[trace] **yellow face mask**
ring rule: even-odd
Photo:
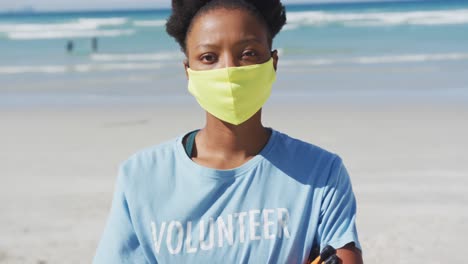
[[[202,108],[219,119],[232,124],[238,125],[244,122],[254,115],[264,104],[270,96],[272,85],[276,79],[276,73],[273,64],[273,58],[265,63],[238,67],[229,67],[221,69],[198,71],[187,69],[189,78],[188,85],[188,90],[196,99]]]

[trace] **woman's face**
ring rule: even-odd
[[[218,8],[213,10],[208,11],[195,19],[186,40],[186,49],[188,65],[192,70],[206,70],[230,67],[244,66],[263,63],[267,61],[273,56],[275,69],[276,69],[277,57],[276,52],[271,53],[270,48],[267,30],[265,26],[253,15],[247,11],[240,9],[230,9]]]

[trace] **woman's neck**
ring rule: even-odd
[[[221,169],[230,169],[241,165],[259,153],[267,143],[270,136],[270,131],[264,127],[261,122],[261,110],[251,118],[242,124],[237,126],[223,122],[208,113],[206,126],[197,134],[193,158],[196,162],[206,166]]]

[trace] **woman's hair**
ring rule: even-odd
[[[269,41],[271,45],[272,40],[286,23],[286,19],[285,8],[279,0],[172,0],[172,13],[166,24],[166,30],[169,35],[174,37],[184,52],[186,48],[186,37],[191,28],[192,22],[195,18],[208,11],[219,8],[234,9],[242,9],[247,11],[254,15],[265,25],[268,30]]]

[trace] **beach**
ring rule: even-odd
[[[468,145],[468,105],[451,103],[373,104],[334,104],[330,102],[315,105],[271,102],[264,109],[264,124],[280,131],[322,147],[340,155],[349,171],[358,203],[357,223],[366,263],[462,263],[464,259],[462,252],[464,236],[468,231],[466,224],[468,217],[468,156],[465,152]],[[99,107],[46,107],[30,109],[1,109],[0,114],[2,135],[0,139],[1,151],[0,173],[2,180],[0,187],[1,210],[0,227],[0,263],[89,263],[92,259],[109,211],[118,165],[130,155],[143,148],[166,141],[203,125],[205,115],[194,102],[168,105],[130,105]]]
[[[336,153],[341,157],[350,174],[358,205],[357,224],[365,263],[464,263],[463,242],[468,228],[468,103],[468,2],[455,1],[420,1],[294,5],[287,6],[288,23],[274,41],[279,57],[277,76],[270,99],[263,108],[263,125]],[[0,13],[0,240],[0,263],[17,264],[90,263],[104,228],[110,207],[119,165],[136,151],[167,141],[203,126],[205,114],[188,92],[183,63],[184,56],[175,42],[166,33],[164,25],[171,10],[123,10],[37,13]]]

